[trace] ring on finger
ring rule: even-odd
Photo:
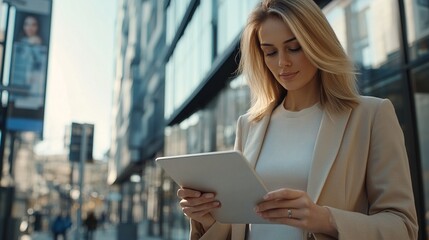
[[[287,216],[288,218],[292,218],[292,210],[291,209],[287,209]]]

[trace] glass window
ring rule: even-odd
[[[407,32],[410,53],[412,61],[413,60],[425,55],[427,56],[429,53],[429,0],[406,0],[404,1],[406,9],[407,25],[408,34]]]
[[[176,47],[167,65],[166,82],[166,89],[167,93],[166,98],[165,115],[167,120],[175,110],[180,107],[205,78],[211,67],[213,56],[212,58],[213,40],[212,41],[213,34],[211,24],[211,11],[209,11],[212,6],[210,1],[202,1],[195,11],[182,36],[177,43]]]
[[[220,55],[233,41],[239,34],[245,24],[247,17],[250,12],[256,5],[257,1],[253,0],[238,1],[222,0],[218,0],[218,18],[217,16],[218,21],[217,54]]]
[[[326,7],[324,11],[338,37],[344,48],[360,68],[363,78],[378,79],[398,69],[400,62],[399,45],[399,33],[397,25],[398,19],[398,9],[396,0],[379,0],[375,1],[367,0],[354,0],[350,1],[335,1]]]
[[[171,1],[166,13],[166,39],[167,45],[170,45],[174,37],[175,31],[175,23],[174,25],[175,17],[175,13],[174,8],[175,10],[174,4],[175,6],[176,1]]]
[[[429,73],[429,63],[415,69],[411,72],[412,76],[412,80],[415,88],[414,96],[416,109],[417,127],[419,140],[420,150],[420,154],[422,171],[424,192],[425,204],[425,210],[429,209],[429,148],[426,146],[429,146],[429,125],[428,121],[429,117],[429,83],[428,79]],[[426,217],[426,222],[429,222],[429,216],[428,211],[424,214]]]
[[[233,148],[235,139],[236,124],[238,117],[246,112],[250,106],[250,92],[244,80],[243,76],[241,75],[231,81],[227,86],[214,101],[216,101],[215,113],[216,121],[216,150],[228,150]]]
[[[166,28],[167,36],[166,38],[167,44],[170,44],[176,34],[178,28],[182,21],[191,1],[192,0],[171,0],[170,3],[166,12]]]

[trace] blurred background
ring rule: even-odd
[[[25,239],[95,239],[188,239],[189,223],[179,208],[176,193],[178,187],[154,162],[155,157],[232,149],[235,137],[236,119],[250,107],[250,95],[245,80],[236,73],[239,59],[239,38],[248,14],[259,1],[253,0],[0,0],[0,99],[1,103],[0,126],[0,240]],[[393,102],[405,136],[420,226],[419,239],[428,239],[429,201],[429,0],[315,0],[327,16],[344,48],[359,68],[359,86],[362,94],[388,98]]]

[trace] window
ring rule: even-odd
[[[410,52],[410,56],[412,60],[418,59],[423,56],[429,56],[429,0],[403,0],[406,8],[407,20],[407,26],[408,34],[407,32],[408,41]]]

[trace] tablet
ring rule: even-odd
[[[221,151],[215,152],[185,155],[178,156],[160,157],[156,159],[156,163],[164,169],[166,173],[181,187],[193,189],[203,192],[212,192],[216,194],[215,198],[221,202],[221,207],[212,212],[213,217],[218,221],[222,223],[248,224],[251,223],[270,223],[257,215],[253,208],[262,201],[264,194],[269,193],[260,178],[242,154],[237,151]]]

